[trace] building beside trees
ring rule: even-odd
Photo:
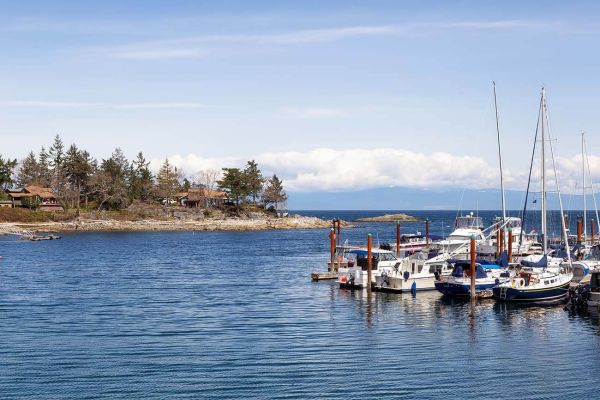
[[[278,209],[288,200],[281,181],[276,175],[266,180],[255,160],[248,161],[243,168],[224,168],[220,171],[209,169],[187,176],[166,158],[155,176],[150,169],[150,163],[140,151],[132,162],[128,161],[121,149],[117,147],[109,158],[98,160],[85,150],[75,145],[65,146],[60,136],[56,135],[50,147],[41,147],[38,154],[31,151],[20,161],[0,157],[0,201],[2,207],[22,207],[50,211],[85,208],[91,210],[123,210],[134,202],[161,204],[167,206],[183,206],[196,209],[234,208],[271,208]]]

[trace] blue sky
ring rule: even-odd
[[[140,149],[157,162],[167,156],[177,161],[187,174],[257,158],[267,171],[279,172],[293,191],[324,191],[396,186],[423,187],[443,185],[487,188],[497,186],[495,128],[491,82],[497,81],[505,158],[509,185],[518,190],[524,186],[541,85],[547,86],[552,127],[567,186],[575,190],[580,130],[586,130],[590,155],[600,154],[599,121],[600,58],[598,54],[600,5],[594,2],[390,1],[305,1],[291,2],[269,1],[102,1],[0,1],[0,76],[0,154],[20,158],[60,134],[67,143],[75,142],[104,158],[118,145],[132,158]],[[600,158],[591,157],[591,165],[600,167]]]

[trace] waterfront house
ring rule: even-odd
[[[13,207],[21,207],[34,209],[38,209],[44,211],[63,211],[63,208],[57,197],[52,190],[53,189],[32,185],[21,188],[11,189],[7,189],[7,194],[11,201]]]
[[[201,187],[197,188],[190,188],[187,192],[183,192],[178,194],[179,201],[182,206],[190,208],[221,208],[227,199],[227,195],[224,191],[213,190]]]

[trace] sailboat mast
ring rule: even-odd
[[[582,160],[582,175],[583,183],[582,187],[583,201],[583,241],[586,242],[587,232],[587,218],[586,195],[586,180],[584,155],[585,151],[584,140],[584,131],[581,132]]]
[[[594,180],[590,179],[590,188],[592,193],[592,197],[594,205],[595,212],[596,218],[596,222],[598,225],[598,230],[600,233],[600,217],[598,213],[598,208],[596,200],[595,192],[594,188],[593,181]],[[588,173],[588,176],[592,177],[591,176],[591,171],[589,163],[589,159],[587,153],[587,147],[584,139],[584,147],[585,161]]]
[[[544,100],[545,115],[548,138],[548,143],[549,145],[552,164],[554,175],[556,190],[558,197],[560,213],[561,227],[562,225],[563,240],[564,240],[568,263],[572,266],[572,260],[569,247],[568,238],[564,217],[564,211],[560,189],[559,182],[558,172],[556,167],[556,163],[554,153],[552,142],[552,137],[548,115],[546,102]]]
[[[504,187],[503,182],[503,172],[502,159],[501,146],[499,126],[499,120],[497,102],[496,89],[495,80],[493,83],[494,104],[495,108],[496,124],[497,133],[498,151],[500,174],[500,180],[502,208],[502,215],[503,219],[502,224],[504,225],[506,222],[506,203]]]
[[[545,169],[545,121],[546,123],[545,112],[546,107],[545,98],[545,90],[546,89],[542,88],[542,110],[541,133],[541,196],[541,229],[543,250],[543,254],[547,254],[547,240],[546,203],[546,192]]]

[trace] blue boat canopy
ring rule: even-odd
[[[547,255],[545,255],[537,262],[532,262],[524,260],[521,261],[521,265],[526,267],[537,268],[543,268],[547,267],[548,262],[547,257]]]
[[[460,260],[460,262],[455,263],[455,265],[451,275],[454,277],[458,277],[460,278],[464,277],[464,273],[470,271],[470,262],[465,260]],[[486,273],[485,269],[488,265],[476,263],[475,268],[476,268],[475,279],[482,279],[487,277],[487,273]],[[497,264],[494,268],[498,268]]]

